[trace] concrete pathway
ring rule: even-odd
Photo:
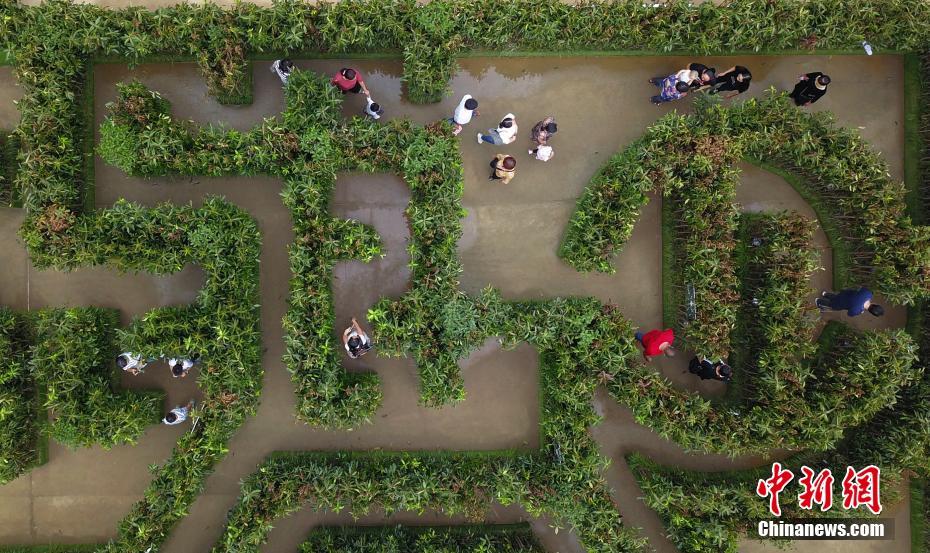
[[[647,102],[653,90],[646,79],[687,65],[686,58],[606,57],[602,58],[467,58],[452,82],[456,95],[434,106],[413,106],[402,100],[401,63],[387,60],[319,60],[298,62],[299,68],[331,73],[346,64],[359,68],[388,118],[409,117],[423,124],[449,115],[463,92],[478,97],[481,114],[461,135],[466,181],[464,204],[469,213],[459,251],[464,267],[463,288],[472,293],[491,283],[511,300],[581,294],[615,302],[635,324],[653,328],[661,323],[659,200],[645,206],[631,240],[616,259],[617,275],[578,274],[556,257],[558,245],[579,194],[607,158],[639,136],[647,126],[670,109],[688,110],[690,101],[656,108]],[[250,419],[230,444],[230,452],[163,550],[172,553],[207,552],[222,530],[225,514],[238,496],[239,484],[269,452],[277,450],[482,450],[538,447],[538,373],[536,352],[527,345],[504,353],[491,341],[463,363],[468,399],[458,406],[438,410],[419,408],[416,369],[412,361],[369,356],[346,365],[347,370],[375,370],[382,376],[385,400],[372,425],[350,432],[324,432],[295,421],[293,388],[282,362],[281,318],[286,308],[289,274],[286,247],[293,239],[289,215],[280,200],[281,182],[266,177],[215,179],[134,179],[96,160],[96,206],[103,209],[121,197],[150,206],[164,201],[199,204],[206,195],[219,194],[249,211],[262,229],[261,284],[265,380],[258,416]],[[117,523],[149,483],[148,465],[165,459],[180,430],[153,426],[136,447],[71,451],[54,445],[49,464],[0,489],[0,543],[91,542],[114,536]],[[755,77],[751,96],[771,85],[790,89],[797,74],[826,67],[835,80],[830,93],[814,108],[834,111],[844,125],[861,128],[863,135],[888,157],[893,176],[902,177],[902,63],[898,57],[793,57],[712,58],[704,62],[723,70],[737,63],[750,67]],[[168,277],[122,275],[100,268],[63,274],[33,270],[15,234],[23,215],[16,209],[0,211],[0,304],[22,309],[53,305],[102,305],[120,308],[125,320],[158,305],[188,303],[203,282],[196,267]],[[406,227],[402,213],[410,193],[395,175],[340,175],[331,207],[334,213],[373,225],[385,241],[387,257],[371,263],[339,263],[334,276],[337,330],[383,296],[398,297],[407,287]],[[95,72],[96,123],[103,121],[105,103],[115,98],[114,84],[134,76],[172,101],[175,116],[246,130],[284,109],[280,84],[263,61],[254,66],[255,104],[245,107],[222,107],[206,95],[206,88],[193,64],[145,65],[130,71],[120,65],[100,65]],[[689,455],[633,422],[628,411],[600,393],[593,402],[606,421],[593,430],[604,454],[615,459],[607,474],[621,512],[632,526],[641,526],[658,551],[673,551],[656,516],[637,499],[639,492],[621,458],[625,452],[640,451],[668,463],[698,470],[718,470],[758,465],[763,459]],[[737,198],[747,211],[790,208],[813,214],[784,180],[746,166]],[[291,552],[313,525],[352,522],[349,516],[304,511],[278,522],[263,552]],[[527,156],[530,127],[549,113],[555,115],[561,128],[553,140],[557,156],[546,165]],[[171,404],[196,393],[193,378],[178,383],[154,367],[143,378],[123,378],[124,386],[166,388]],[[517,143],[501,148],[476,144],[474,134],[494,126],[506,112],[514,112],[521,128]],[[720,384],[695,382],[682,372],[686,358],[657,361],[655,366],[679,386],[712,395],[723,392]],[[517,178],[507,187],[487,180],[487,161],[500,150],[518,158]],[[570,532],[553,532],[544,521],[535,521],[535,529],[550,551],[580,551]],[[9,72],[0,67],[0,128],[15,123]],[[402,513],[385,520],[375,512],[358,524],[446,522],[451,519],[435,512],[422,518]],[[816,239],[825,269],[814,278],[817,288],[830,282],[829,250],[821,232]],[[498,507],[487,520],[513,522],[527,517],[521,509]],[[903,310],[893,309],[883,320],[857,318],[857,324],[903,325]],[[343,110],[348,115],[360,112],[363,98],[348,96]],[[900,538],[889,551],[907,551],[909,540]],[[806,542],[799,551],[825,547],[822,542]],[[872,550],[846,541],[850,553]],[[886,99],[882,106],[872,103],[873,94]],[[744,545],[741,550],[759,552],[759,545]]]

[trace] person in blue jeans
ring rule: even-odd
[[[875,317],[879,317],[884,314],[884,310],[882,306],[872,303],[873,293],[865,287],[861,287],[857,289],[845,289],[837,293],[824,291],[821,296],[815,300],[815,304],[822,312],[827,310],[838,311],[847,311],[848,316],[853,317],[860,315],[866,310]]]
[[[688,83],[680,78],[679,74],[674,74],[661,79],[653,79],[649,81],[660,88],[660,93],[651,97],[651,102],[656,105],[680,99],[686,96],[691,89]]]

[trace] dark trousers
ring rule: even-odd
[[[833,307],[833,303],[839,295],[831,292],[828,292],[821,297],[817,299],[817,305],[822,308],[828,309],[839,310],[845,310],[845,307],[835,308]]]

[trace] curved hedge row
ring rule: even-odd
[[[829,113],[807,114],[793,107],[785,94],[774,93],[761,100],[753,99],[727,107],[705,102],[693,116],[667,115],[641,139],[610,160],[580,198],[559,254],[579,270],[613,271],[609,258],[629,237],[633,224],[646,200],[645,193],[657,187],[673,197],[694,183],[693,164],[686,158],[693,150],[678,144],[692,137],[723,136],[729,138],[723,146],[735,149],[727,158],[718,156],[718,171],[734,171],[735,155],[760,160],[801,176],[806,193],[822,200],[821,207],[843,235],[835,238],[857,246],[848,259],[841,260],[838,265],[849,266],[857,283],[867,282],[894,302],[909,304],[930,295],[930,227],[914,225],[907,215],[905,185],[890,178],[886,163],[852,130],[836,127]],[[684,137],[671,138],[677,133],[685,133]]]
[[[544,553],[527,524],[515,525],[496,525],[435,527],[429,526],[360,527],[325,527],[314,529],[300,548],[300,553],[509,553]]]

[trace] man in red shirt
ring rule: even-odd
[[[668,329],[664,330],[654,329],[644,334],[641,332],[636,332],[635,337],[642,345],[644,349],[643,354],[645,360],[650,361],[652,357],[664,354],[669,357],[674,356],[674,350],[672,347],[674,340],[674,333],[673,329]]]
[[[361,77],[356,70],[349,68],[343,68],[331,79],[331,83],[337,87],[344,95],[349,92],[356,93],[363,92],[366,96],[370,96],[370,93]]]

